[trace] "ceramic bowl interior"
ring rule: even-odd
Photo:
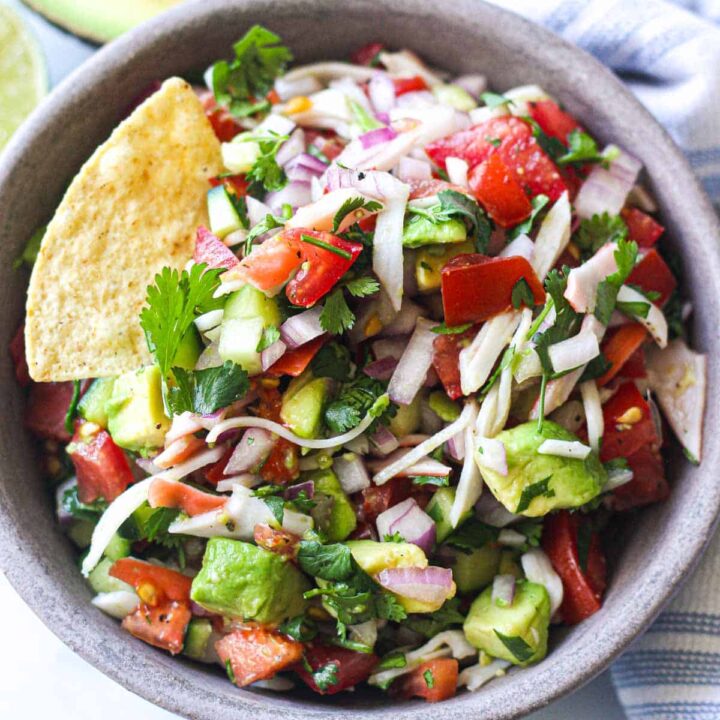
[[[203,68],[211,61],[230,54],[230,46],[252,23],[263,23],[281,35],[300,61],[347,57],[349,51],[373,40],[394,48],[411,47],[433,64],[454,72],[483,72],[498,91],[520,84],[539,83],[555,96],[602,141],[614,141],[636,154],[646,166],[648,183],[660,203],[670,251],[683,257],[686,288],[696,310],[691,322],[695,345],[709,354],[709,388],[717,387],[719,347],[716,321],[720,314],[718,228],[715,216],[682,157],[669,138],[611,74],[585,54],[514,15],[473,0],[440,3],[417,0],[355,0],[350,4],[327,0],[198,0],[171,12],[104,49],[58,89],[15,138],[0,163],[0,346],[6,347],[22,317],[26,276],[11,269],[13,259],[34,229],[49,219],[67,184],[95,147],[104,140],[135,98],[154,80]],[[0,554],[7,577],[44,622],[70,647],[108,675],[140,695],[168,709],[198,720],[222,720],[241,717],[270,718],[444,718],[481,717],[487,720],[520,716],[579,686],[601,670],[649,623],[691,568],[709,536],[720,504],[720,488],[714,475],[720,449],[717,433],[707,432],[704,465],[694,469],[677,452],[671,455],[668,471],[675,489],[669,501],[640,513],[622,527],[613,541],[618,549],[603,610],[570,631],[553,634],[552,649],[544,662],[494,681],[477,694],[462,693],[452,700],[433,707],[418,701],[397,704],[382,693],[364,690],[324,698],[301,690],[286,695],[234,689],[221,672],[169,656],[134,639],[89,604],[91,594],[77,570],[75,554],[54,523],[51,501],[38,471],[32,443],[22,429],[23,395],[15,385],[8,354],[0,352],[0,378],[4,408],[0,422]],[[710,403],[705,427],[718,426],[718,405]],[[87,287],[87,302],[94,303],[93,288]]]

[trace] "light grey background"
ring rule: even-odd
[[[31,719],[49,717],[58,720],[115,720],[134,718],[142,720],[172,720],[177,717],[135,696],[107,678],[67,648],[51,634],[23,603],[0,573],[0,636],[3,640],[3,649],[0,655],[0,718],[21,717]],[[94,52],[94,47],[53,26],[25,8],[16,0],[0,0],[20,12],[41,44],[47,61],[50,86],[54,86]],[[544,710],[529,716],[530,720],[624,720],[624,715],[616,697],[607,672],[584,688]]]

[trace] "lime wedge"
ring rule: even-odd
[[[47,76],[44,58],[38,44],[24,26],[19,16],[6,5],[0,4],[0,152],[12,134],[47,92]]]

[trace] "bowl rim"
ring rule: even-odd
[[[199,720],[236,717],[237,710],[253,712],[260,720],[274,718],[280,708],[257,694],[236,691],[233,707],[205,709],[198,706],[211,697],[199,680],[188,682],[176,677],[167,663],[157,662],[153,664],[154,677],[128,675],[93,643],[78,641],[78,630],[71,615],[66,619],[48,611],[57,579],[43,574],[31,584],[22,572],[29,560],[22,536],[4,502],[0,504],[0,563],[9,581],[29,607],[57,637],[95,667],[132,692],[168,710]],[[512,718],[542,707],[583,684],[605,669],[653,620],[692,571],[712,535],[720,505],[720,490],[696,513],[694,531],[672,562],[658,574],[661,587],[651,598],[646,591],[634,608],[629,608],[624,624],[612,617],[608,622],[616,634],[614,644],[601,655],[586,651],[577,655],[574,671],[543,686],[515,682],[523,692],[515,692],[515,698],[504,698],[505,706],[496,717]],[[18,168],[34,137],[72,107],[75,89],[87,89],[106,79],[133,49],[161,42],[175,29],[193,20],[216,18],[220,10],[260,5],[256,0],[191,0],[145,23],[102,48],[62,81],[28,118],[0,155],[0,189]],[[709,201],[687,161],[669,135],[611,71],[586,52],[540,26],[505,9],[478,0],[457,0],[454,16],[471,11],[503,26],[515,25],[515,32],[534,36],[546,47],[545,54],[556,53],[571,57],[575,65],[567,70],[569,79],[591,76],[600,96],[605,92],[621,105],[620,112],[651,127],[657,145],[683,193],[710,232],[720,238],[720,225]],[[431,708],[417,703],[391,706],[393,714],[399,718],[459,718],[474,710],[472,699],[481,695],[466,694],[464,702],[455,701]],[[335,718],[341,716],[368,716],[378,711],[350,711],[331,706],[324,710],[290,703],[281,708],[288,718]],[[720,252],[708,239],[705,249],[716,277],[720,275]],[[427,4],[419,0],[402,0],[403,10],[428,12]],[[706,448],[712,447],[716,457],[719,441],[706,436]],[[363,0],[365,5],[383,8],[383,0]],[[293,4],[293,0],[278,0],[268,8],[271,15],[275,5]],[[31,552],[30,563],[42,563],[42,558]],[[333,5],[329,0],[321,0],[312,5]],[[83,628],[81,633],[92,634],[95,629]],[[0,485],[0,498],[5,493]]]

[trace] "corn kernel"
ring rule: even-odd
[[[264,377],[260,379],[260,383],[263,387],[268,388],[274,388],[278,387],[279,383],[279,378],[268,377]]]
[[[154,586],[150,583],[144,582],[139,585],[137,589],[137,594],[144,603],[151,606],[155,606],[158,601],[157,592]]]
[[[381,330],[383,326],[381,320],[377,314],[373,314],[366,323],[364,331],[365,337],[370,337],[376,334]]]
[[[295,114],[309,111],[312,107],[312,101],[307,96],[296,96],[287,102],[285,109],[285,114]]]
[[[617,423],[625,425],[634,425],[642,419],[643,415],[639,407],[633,406],[626,411],[623,415],[617,418]]]

